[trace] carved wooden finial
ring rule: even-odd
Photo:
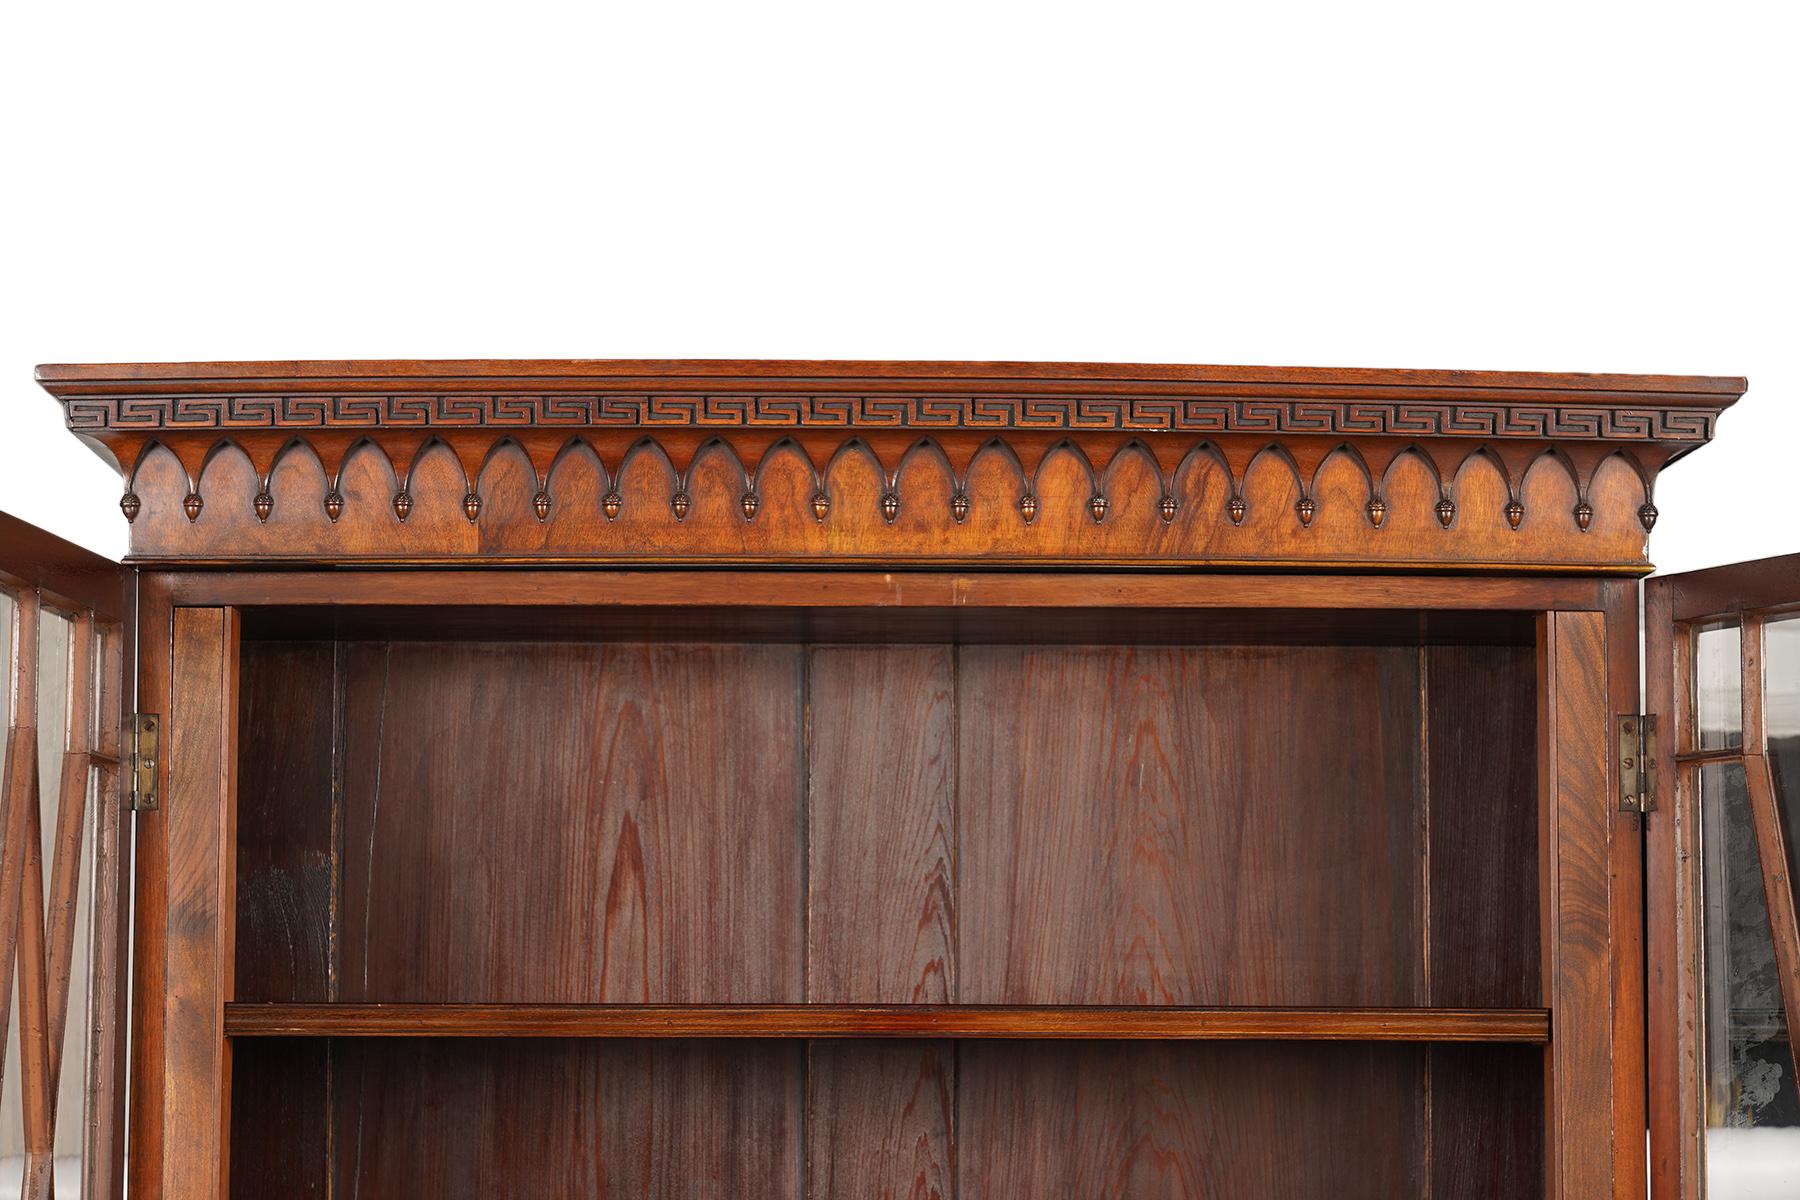
[[[260,490],[253,499],[253,507],[259,522],[266,523],[272,512],[273,504],[273,496],[266,490]]]
[[[1302,496],[1296,505],[1296,512],[1304,528],[1309,526],[1316,515],[1317,507],[1316,503],[1310,496]]]
[[[326,494],[323,502],[325,511],[330,521],[335,523],[341,515],[344,505],[344,497],[334,489]]]
[[[1659,516],[1659,511],[1653,503],[1646,501],[1638,510],[1637,515],[1642,526],[1646,532],[1652,531]]]
[[[198,492],[189,492],[183,502],[183,508],[190,523],[197,521],[203,507],[203,501]]]
[[[1456,513],[1456,505],[1446,496],[1441,496],[1435,506],[1434,511],[1442,527],[1448,529],[1454,520]]]
[[[740,501],[742,511],[746,520],[753,520],[759,507],[759,498],[755,492],[746,490],[742,495]]]
[[[409,492],[404,489],[395,494],[393,501],[393,507],[397,517],[403,524],[407,519],[413,506],[413,500]]]
[[[1594,513],[1592,507],[1588,501],[1583,498],[1575,507],[1573,512],[1578,528],[1583,532],[1587,532],[1591,525]]]
[[[141,509],[141,502],[139,497],[135,492],[126,491],[119,502],[122,512],[129,524],[133,522]]]
[[[533,496],[533,507],[536,517],[540,522],[547,521],[551,511],[552,505],[551,498],[547,490],[540,490]]]
[[[622,510],[622,496],[618,491],[613,490],[606,493],[602,501],[603,512],[609,521],[616,520]]]
[[[1097,524],[1103,522],[1108,510],[1109,502],[1105,495],[1095,494],[1090,499],[1089,508],[1093,521]]]
[[[821,523],[825,520],[830,508],[830,500],[826,493],[822,490],[815,493],[811,499],[811,507],[816,520]]]
[[[1510,527],[1514,530],[1519,530],[1524,514],[1524,508],[1521,502],[1516,498],[1509,501],[1504,510],[1505,517]]]
[[[970,507],[970,500],[965,492],[959,491],[951,497],[951,511],[954,520],[960,524],[966,520]]]
[[[476,491],[470,490],[463,499],[463,510],[469,522],[474,523],[478,520],[481,509],[481,499]]]
[[[1026,523],[1033,522],[1038,510],[1038,501],[1033,493],[1027,492],[1020,497],[1019,508]]]
[[[1227,509],[1229,518],[1234,525],[1241,525],[1247,514],[1247,504],[1241,495],[1233,495],[1228,502]]]
[[[883,493],[880,502],[881,512],[885,522],[891,524],[897,519],[900,505],[900,501],[897,492],[891,490]]]
[[[1179,509],[1179,501],[1173,494],[1164,494],[1159,501],[1159,513],[1164,523],[1172,523]]]
[[[671,499],[671,511],[678,522],[683,521],[691,508],[691,499],[686,491],[677,491]]]
[[[1373,526],[1378,529],[1382,527],[1388,511],[1386,503],[1380,496],[1370,498],[1366,508],[1368,516]]]

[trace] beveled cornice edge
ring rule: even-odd
[[[1745,389],[1741,378],[1111,364],[675,361],[573,361],[335,362],[49,365],[38,368],[38,380],[65,405],[68,427],[80,433],[230,430],[729,428],[1105,431],[1647,442],[1694,446],[1711,439],[1715,417]]]

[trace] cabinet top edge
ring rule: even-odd
[[[1147,386],[1169,394],[1207,394],[1214,389],[1247,389],[1257,398],[1317,398],[1327,395],[1499,400],[1577,395],[1590,403],[1655,397],[1660,403],[1723,407],[1744,394],[1748,381],[1739,376],[1108,363],[839,360],[583,360],[460,359],[456,360],[334,360],[40,365],[36,380],[57,398],[125,394],[158,395],[199,392],[314,393],[339,391],[438,392],[449,390],[578,390],[595,387],[678,392],[735,390],[802,391],[823,388],[955,392],[977,383],[984,392],[1112,395],[1142,392]]]

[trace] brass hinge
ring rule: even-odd
[[[1656,717],[1644,714],[1627,714],[1617,718],[1618,769],[1620,792],[1620,810],[1642,814],[1655,810]]]
[[[128,757],[129,763],[129,809],[134,812],[154,810],[159,806],[157,784],[160,766],[158,753],[160,717],[153,713],[135,713],[130,716]]]

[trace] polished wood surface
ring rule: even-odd
[[[317,1004],[237,1003],[225,1007],[225,1033],[233,1037],[410,1037],[789,1038],[798,1037],[1098,1039],[1109,1040],[1289,1040],[1318,1041],[1548,1042],[1549,1015],[1544,1009],[1338,1008],[1196,1008],[1165,1006],[1118,1006],[846,1005],[842,1004],[746,1005]]]
[[[1540,766],[1543,792],[1542,881],[1545,917],[1544,980],[1558,1036],[1552,1041],[1548,1077],[1551,1194],[1556,1197],[1627,1196],[1642,1188],[1641,1174],[1621,1176],[1616,1171],[1615,1140],[1641,1141],[1640,1130],[1616,1131],[1615,1088],[1632,1085],[1615,1074],[1613,958],[1609,867],[1617,799],[1611,785],[1607,740],[1595,737],[1592,730],[1610,728],[1604,618],[1597,613],[1552,613],[1545,616],[1540,658],[1542,722],[1546,735]]]
[[[396,561],[935,562],[1440,565],[1645,571],[1644,536],[1654,524],[1653,478],[1669,459],[1709,439],[1715,418],[1744,388],[1738,379],[1069,364],[704,362],[342,362],[41,367],[39,380],[64,403],[69,424],[121,466],[135,555],[144,561]]]
[[[166,974],[156,994],[164,1011],[163,1130],[160,1191],[151,1194],[193,1200],[229,1195],[230,1043],[223,1036],[224,1005],[233,998],[236,833],[234,820],[237,760],[237,621],[229,609],[177,609],[174,616],[171,658],[174,701],[163,733],[170,770],[163,800],[168,819]]]

